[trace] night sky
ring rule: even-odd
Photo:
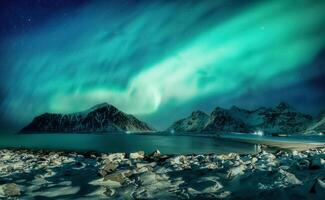
[[[214,107],[219,106],[227,108],[233,105],[251,109],[260,106],[273,106],[284,100],[301,111],[316,115],[325,108],[325,0],[290,0],[256,1],[245,0],[237,1],[222,0],[186,1],[177,0],[153,1],[121,1],[51,0],[0,0],[0,131],[5,132],[16,131],[31,121],[34,116],[46,112],[59,112],[66,113],[83,110],[103,102],[107,102],[149,123],[158,129],[164,129],[174,121],[188,115],[194,110],[200,109],[210,113]]]

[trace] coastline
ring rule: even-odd
[[[254,154],[215,154],[165,155],[157,151],[147,155],[142,151],[131,153],[103,153],[89,152],[83,153],[51,151],[33,151],[25,149],[0,149],[0,198],[16,197],[24,199],[43,198],[68,199],[178,199],[256,199],[260,198],[267,199],[291,198],[320,199],[325,193],[325,147],[302,151],[279,151],[273,152],[264,151]]]

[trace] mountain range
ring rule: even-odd
[[[175,122],[165,130],[166,132],[193,133],[203,133],[207,132],[211,133],[228,132],[255,133],[253,132],[261,131],[267,134],[316,134],[325,132],[325,113],[321,113],[317,118],[312,116],[298,111],[286,103],[283,102],[272,108],[262,107],[252,110],[243,109],[235,106],[228,109],[217,107],[209,114],[202,111],[193,111],[190,116]],[[108,103],[104,103],[95,106],[85,111],[70,114],[50,113],[45,113],[34,118],[32,122],[25,127],[19,132],[23,133],[46,132],[139,132],[152,132],[156,130],[146,123],[129,114],[124,113]]]
[[[319,133],[323,133],[325,129],[325,115],[323,114],[316,118],[314,118],[310,115],[299,112],[286,103],[283,102],[273,108],[260,107],[254,110],[247,110],[234,106],[229,109],[218,107],[213,110],[211,114],[208,114],[201,111],[195,111],[188,117],[177,121],[170,126],[166,131],[173,132],[232,132],[253,133],[259,131],[269,134],[278,134],[283,133],[288,134]]]
[[[46,113],[41,115],[34,118],[32,122],[25,127],[19,132],[23,133],[44,132],[114,132],[118,131],[127,132],[129,131],[134,132],[147,132],[154,131],[155,129],[131,115],[125,113],[119,110],[115,107],[107,103],[103,103],[95,106],[85,111],[76,113],[68,114],[64,114]]]

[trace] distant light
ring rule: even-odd
[[[255,135],[262,136],[264,135],[263,131],[259,130],[257,132],[256,130],[253,134]]]
[[[175,130],[173,129],[169,132],[172,134],[176,133],[175,132]]]

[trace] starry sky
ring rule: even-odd
[[[315,115],[325,108],[325,0],[273,0],[265,1],[243,0],[239,1],[221,0],[186,1],[178,0],[131,0],[127,1],[81,0],[1,0],[0,7],[0,128],[2,132],[17,131],[32,120],[34,116],[46,112],[55,112],[68,113],[83,110],[103,102],[113,104],[121,110],[134,115],[159,129],[164,129],[174,121],[199,109],[210,113],[215,106],[230,107],[234,105],[250,109],[260,106],[273,106],[284,100],[301,111]]]

